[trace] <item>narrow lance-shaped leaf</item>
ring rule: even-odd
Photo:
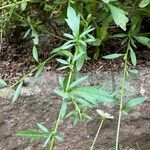
[[[39,39],[38,32],[34,29],[32,29],[32,33],[33,41],[34,45],[38,45],[39,41]]]
[[[44,147],[46,147],[48,144],[51,138],[51,136],[49,136],[44,143]]]
[[[14,103],[18,98],[20,94],[23,83],[23,81],[21,81],[17,87],[15,92],[13,96],[12,102]]]
[[[48,130],[44,125],[37,123],[37,125],[41,131],[46,132],[44,133],[50,132]]]
[[[4,80],[0,78],[0,85],[5,86],[7,86],[7,84]]]
[[[82,77],[78,79],[72,83],[70,84],[70,88],[73,88],[80,84],[84,81],[87,80],[88,76],[84,76],[86,77]]]
[[[130,55],[131,61],[134,66],[136,66],[137,62],[137,61],[135,53],[131,47],[130,48]]]
[[[113,59],[118,58],[122,56],[124,56],[124,54],[109,54],[111,55],[107,55],[102,58],[107,59]]]
[[[66,98],[64,99],[68,99],[69,98],[68,94],[63,91],[56,89],[55,88],[54,92],[61,97]]]
[[[44,69],[45,63],[42,63],[39,67],[35,75],[35,77],[37,77],[42,73]]]
[[[46,133],[32,130],[24,130],[26,131],[21,131],[17,133],[17,135],[25,138],[34,139],[39,139],[48,138],[50,135],[50,133]]]
[[[35,59],[38,63],[38,52],[36,46],[34,44],[32,52],[34,60]]]
[[[108,4],[109,8],[110,8],[113,19],[116,24],[117,25],[121,27],[125,32],[126,30],[126,25],[129,20],[126,16],[125,14],[127,13],[123,10],[110,4]]]
[[[126,105],[125,103],[124,109],[129,109],[134,108],[138,105],[142,103],[147,100],[147,97],[140,97],[130,100]]]
[[[21,3],[21,10],[24,11],[26,9],[27,5],[27,1],[25,1]]]
[[[67,9],[67,17],[66,21],[68,25],[72,31],[74,36],[77,37],[79,34],[80,20],[80,16],[78,15],[76,15],[76,13],[74,9],[69,5]]]
[[[142,36],[134,36],[135,39],[142,44],[148,46],[146,47],[150,48],[150,38],[149,38]]]
[[[139,3],[139,7],[143,8],[147,6],[150,2],[150,0],[143,0]]]
[[[64,118],[67,112],[67,101],[64,99],[62,103],[60,112],[62,120]]]

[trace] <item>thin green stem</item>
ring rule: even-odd
[[[94,149],[94,145],[95,145],[97,139],[100,132],[100,131],[105,119],[103,118],[100,124],[95,137],[91,147],[90,150],[93,150]]]
[[[120,132],[121,122],[122,114],[123,102],[124,98],[125,86],[127,71],[128,65],[127,66],[128,60],[127,60],[129,48],[130,43],[130,39],[127,47],[127,51],[124,58],[125,62],[124,63],[123,78],[121,83],[120,96],[120,101],[119,112],[118,123],[117,128],[116,141],[115,150],[119,150],[119,138]]]
[[[9,86],[6,88],[8,91],[13,88],[22,81],[24,80],[34,72],[38,69],[40,65],[46,63],[56,56],[58,54],[55,54],[53,55],[47,59],[45,61],[41,63],[36,67],[32,69],[29,73],[25,75],[13,84],[14,85]],[[3,96],[3,93],[0,93],[0,96]]]
[[[56,122],[55,129],[54,127],[54,132],[58,133],[57,132],[58,128],[61,117],[61,112],[60,110],[58,118]],[[53,150],[54,147],[55,137],[52,137],[50,144],[50,146],[49,150]]]
[[[65,91],[66,93],[69,89],[69,87],[71,83],[73,73],[73,69],[75,63],[73,60],[72,65],[73,66],[71,69],[70,67],[69,75],[66,88]],[[61,120],[61,110],[60,110],[58,118],[56,122],[55,129],[54,127],[54,132],[58,133],[57,132],[58,128],[60,120]],[[55,142],[55,137],[52,137],[51,141],[50,142],[50,146],[49,150],[53,150]],[[77,53],[77,48],[76,51],[74,55],[74,57],[75,57]]]

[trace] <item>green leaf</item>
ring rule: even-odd
[[[126,25],[129,20],[126,16],[125,14],[127,13],[123,10],[110,4],[108,4],[109,8],[110,8],[113,19],[117,26],[120,26],[125,32],[126,30]]]
[[[83,76],[85,77],[82,77],[78,79],[72,83],[70,84],[70,88],[73,88],[77,86],[83,82],[84,81],[88,79],[88,76]]]
[[[37,123],[37,125],[41,131],[45,132],[46,133],[50,132],[48,130],[44,125]]]
[[[134,36],[135,39],[142,44],[148,46],[146,47],[150,48],[150,38],[149,38],[142,36]]]
[[[112,103],[114,102],[114,100],[110,94],[98,88],[100,87],[97,86],[91,86],[87,87],[79,87],[72,90],[69,94],[74,97],[75,96],[77,98],[82,98],[86,100],[90,103],[96,106],[97,104],[101,102]]]
[[[23,37],[24,38],[26,38],[30,33],[31,29],[28,29]]]
[[[78,15],[76,15],[76,13],[74,9],[69,5],[67,9],[67,19],[65,19],[68,25],[72,31],[74,36],[77,37],[79,34],[80,20],[80,16]]]
[[[130,48],[130,55],[131,61],[134,66],[136,66],[137,62],[137,61],[135,53],[131,47]]]
[[[66,50],[61,50],[58,54],[62,56],[64,56],[73,57],[72,53],[70,51]]]
[[[84,53],[85,54],[82,53],[81,57],[79,57],[76,61],[76,67],[77,71],[80,71],[82,68],[84,64],[86,58],[86,54]]]
[[[125,103],[124,109],[129,109],[134,108],[138,105],[142,103],[147,100],[147,97],[140,97],[130,100],[126,105]]]
[[[67,68],[68,68],[68,66],[64,66],[57,69],[60,71],[63,70]]]
[[[127,37],[127,35],[123,33],[119,33],[121,34],[117,34],[113,35],[113,37],[122,38]]]
[[[150,0],[143,0],[139,3],[139,7],[143,8],[147,6],[150,2]]]
[[[57,140],[61,142],[65,140],[61,137],[62,136],[57,135],[55,137]]]
[[[54,92],[61,97],[66,98],[64,99],[68,99],[69,98],[68,94],[63,91],[56,89],[55,88]]]
[[[27,5],[27,1],[23,2],[21,4],[21,10],[24,11],[26,9]]]
[[[139,71],[135,69],[129,69],[129,73],[130,72],[134,74],[138,74]]]
[[[88,27],[88,29],[83,32],[80,36],[80,38],[81,38],[88,34],[95,29],[93,28]]]
[[[105,3],[107,4],[112,0],[101,0]]]
[[[32,52],[34,60],[35,59],[38,63],[38,52],[36,46],[34,44]]]
[[[67,33],[64,33],[63,35],[68,38],[70,39],[74,39],[76,38],[72,35]]]
[[[48,138],[50,135],[50,133],[45,133],[37,131],[31,130],[24,130],[26,131],[21,131],[18,133],[17,134],[17,135],[25,138],[34,139],[39,139]]]
[[[0,85],[5,86],[7,86],[7,84],[1,77],[0,79]]]
[[[34,29],[32,29],[32,33],[33,41],[34,45],[38,45],[39,41],[39,39],[38,32]]]
[[[12,102],[14,103],[14,101],[15,103],[18,98],[20,94],[23,83],[23,81],[21,81],[17,87],[13,96]]]
[[[39,77],[37,76],[41,75],[41,73],[42,73],[44,69],[45,63],[41,63],[43,64],[40,64],[37,71],[35,75],[35,77]]]
[[[60,113],[62,120],[64,118],[67,112],[67,101],[65,100],[63,100],[61,108]]]
[[[82,98],[76,98],[75,101],[79,103],[84,107],[89,108],[93,108],[95,106],[86,100]]]
[[[124,54],[115,54],[117,53],[113,54],[107,55],[102,58],[107,59],[113,59],[118,58],[122,56],[124,56]]]
[[[51,136],[49,136],[44,143],[44,147],[46,147],[48,144],[51,138]]]
[[[68,62],[66,60],[60,59],[55,59],[62,64],[68,65]]]

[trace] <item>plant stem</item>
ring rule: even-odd
[[[65,91],[66,93],[68,91],[71,81],[73,73],[73,68],[70,68],[69,75],[66,88]],[[58,133],[57,132],[58,128],[61,117],[61,110],[60,110],[58,118],[56,122],[55,129],[54,127],[54,132]],[[49,150],[53,150],[55,141],[55,137],[52,137],[51,141],[50,142],[50,146]],[[73,60],[72,64],[74,68],[74,66],[75,62]],[[74,57],[77,53],[77,49],[74,55]]]
[[[127,67],[128,60],[127,62],[128,52],[129,50],[130,40],[127,47],[127,51],[124,58],[125,62],[124,63],[123,78],[121,83],[120,98],[120,103],[119,112],[118,123],[117,128],[116,141],[115,150],[119,150],[119,139],[120,131],[121,123],[122,113],[123,103],[124,95],[125,85],[126,79],[127,69],[128,65]]]
[[[60,110],[58,118],[56,122],[55,129],[54,127],[54,132],[57,132],[59,124],[61,117],[60,111],[61,112]],[[52,137],[50,144],[50,146],[49,150],[53,150],[54,147],[55,137]]]
[[[103,117],[102,120],[100,124],[95,137],[91,147],[90,150],[93,150],[95,143],[98,137],[100,131],[105,119]]]

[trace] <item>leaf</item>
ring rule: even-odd
[[[84,107],[89,108],[93,108],[94,106],[94,105],[82,98],[76,98],[75,101],[79,103]]]
[[[129,73],[130,72],[134,74],[138,74],[139,71],[135,69],[129,69]]]
[[[143,0],[139,3],[139,7],[143,8],[147,6],[150,2],[150,0]]]
[[[60,71],[63,70],[67,68],[68,68],[68,66],[64,66],[57,69]]]
[[[7,86],[7,84],[1,77],[0,79],[0,85],[5,86]]]
[[[102,0],[103,2],[107,4],[108,3],[112,0]]]
[[[135,39],[142,44],[148,46],[146,47],[150,48],[150,38],[149,38],[142,36],[134,36]]]
[[[61,142],[65,140],[61,137],[62,136],[57,135],[55,137],[57,140]]]
[[[112,103],[114,102],[114,100],[110,94],[98,88],[100,87],[97,86],[91,86],[87,87],[80,87],[76,88],[69,93],[72,96],[74,96],[78,98],[82,98],[86,100],[90,103],[96,106],[97,104],[101,102]]]
[[[107,55],[102,58],[107,59],[113,59],[118,58],[122,56],[124,56],[124,54],[115,54],[117,53],[113,54]]]
[[[77,37],[79,34],[80,20],[80,16],[78,15],[76,15],[76,13],[74,9],[69,5],[67,9],[67,19],[65,19],[68,25],[72,31],[74,36]]]
[[[37,123],[38,126],[40,130],[46,133],[50,132],[48,130],[44,125]]]
[[[76,65],[77,71],[80,71],[82,68],[84,64],[86,58],[86,54],[82,54],[81,57],[79,57],[76,61]]]
[[[38,52],[36,46],[34,44],[32,52],[34,60],[35,59],[38,63]]]
[[[68,65],[68,62],[66,60],[60,59],[55,59],[62,64]]]
[[[73,57],[72,53],[70,51],[66,50],[61,50],[58,54],[62,56],[64,56]]]
[[[24,11],[26,9],[27,5],[27,1],[25,1],[21,3],[21,10]]]
[[[130,55],[131,61],[134,66],[136,66],[137,62],[137,61],[135,53],[131,47],[130,48]]]
[[[34,139],[39,139],[48,138],[50,135],[50,133],[45,133],[37,131],[31,130],[24,130],[26,131],[21,131],[18,133],[17,134],[17,135],[25,138]]]
[[[23,39],[27,37],[29,34],[31,30],[32,29],[28,29],[23,37]]]
[[[140,97],[130,100],[126,105],[125,103],[124,109],[129,109],[133,108],[138,105],[142,103],[147,100],[147,97]]]
[[[34,29],[32,29],[32,33],[33,41],[34,45],[38,45],[39,41],[39,39],[38,32]]]
[[[35,77],[39,77],[37,76],[41,75],[41,73],[42,73],[44,69],[45,63],[41,63],[43,64],[40,64],[38,69],[35,75]]]
[[[62,120],[64,118],[67,112],[67,101],[65,100],[63,100],[60,112]]]
[[[61,97],[66,98],[64,99],[68,99],[69,98],[68,94],[63,91],[56,89],[55,88],[54,92]]]
[[[49,136],[44,143],[44,147],[46,147],[48,144],[51,138],[51,136]]]
[[[61,49],[66,50],[64,49],[69,49],[75,45],[73,44],[69,44],[67,45],[63,45],[62,44]]]
[[[73,35],[66,33],[63,34],[63,35],[68,38],[71,39],[75,39]]]
[[[86,35],[95,29],[96,28],[92,28],[88,27],[88,29],[83,32],[80,36],[80,38],[84,37]]]
[[[126,30],[126,25],[129,20],[126,16],[125,14],[127,13],[123,10],[110,4],[108,4],[109,8],[110,8],[113,19],[117,26],[120,26],[125,32]]]
[[[83,76],[85,77],[82,77],[78,79],[72,83],[70,84],[70,88],[73,88],[80,84],[84,81],[88,79],[88,76]]]
[[[23,81],[21,81],[17,87],[13,96],[12,102],[14,103],[14,101],[15,103],[18,98],[20,94],[23,83]]]
[[[127,37],[127,34],[121,33],[120,34],[116,34],[112,36],[115,37],[120,38]]]

